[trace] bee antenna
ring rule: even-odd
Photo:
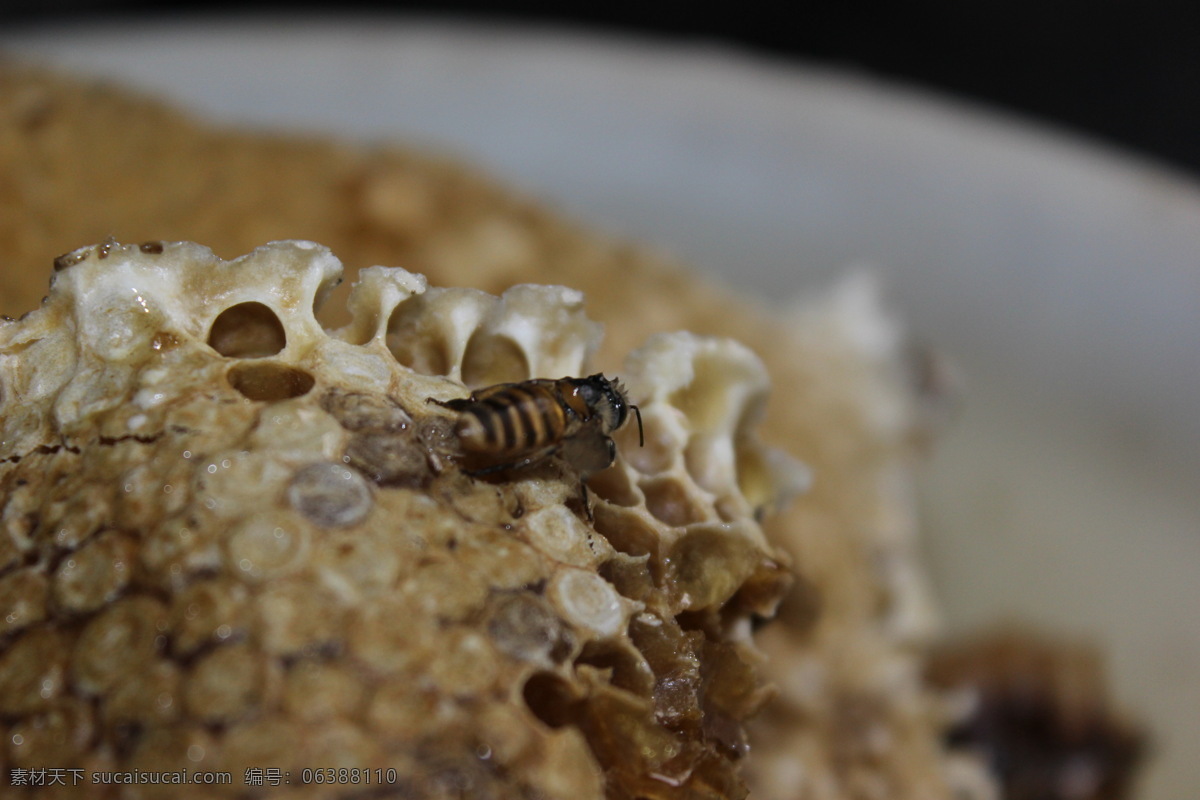
[[[614,377],[610,384],[616,392],[634,412],[636,416],[639,430],[639,447],[644,447],[644,433],[642,419],[639,407],[628,402],[625,388],[620,382],[620,378]],[[601,374],[593,377],[603,377]]]

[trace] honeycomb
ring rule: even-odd
[[[943,691],[924,682],[922,668],[937,630],[936,610],[925,588],[912,477],[954,398],[943,364],[910,343],[868,282],[857,279],[791,307],[752,302],[707,280],[663,250],[602,233],[567,218],[556,205],[495,179],[473,163],[402,144],[369,145],[294,132],[265,132],[220,126],[124,87],[0,61],[0,312],[19,315],[44,295],[46,263],[65,249],[107,238],[200,241],[228,259],[268,241],[301,238],[327,244],[362,283],[374,264],[401,264],[443,287],[473,287],[500,296],[525,283],[566,285],[585,294],[589,316],[605,325],[595,368],[629,381],[624,356],[661,331],[683,330],[743,342],[761,358],[772,383],[760,429],[773,445],[797,456],[811,469],[811,487],[775,513],[765,504],[761,527],[771,545],[787,554],[793,581],[770,625],[753,624],[758,669],[778,690],[747,728],[750,748],[742,771],[754,797],[764,800],[984,800],[998,796],[979,759],[946,751],[942,737],[960,718],[943,704]],[[658,527],[613,529],[613,516],[645,496],[650,514],[736,513],[722,491],[680,492],[675,484],[628,472],[628,460],[661,458],[653,447],[637,448],[627,429],[618,436],[622,462],[590,479],[597,528],[648,560]],[[435,446],[414,457],[402,437],[341,434],[354,438],[350,465],[371,484],[422,482]],[[419,372],[459,369],[470,384],[491,381],[490,364],[518,361],[512,347],[490,338],[464,348],[472,366],[458,365],[441,349],[420,348],[405,355],[403,337],[384,341]],[[796,488],[806,477],[790,469],[764,475],[775,455],[736,446],[712,462],[714,482],[734,464],[748,506],[775,489]],[[216,327],[218,341],[249,327],[249,346],[270,353],[279,346],[278,307],[267,313],[251,304]],[[344,341],[365,341],[381,322],[368,310],[352,316],[347,283],[333,290],[319,317],[329,329],[345,326]],[[197,594],[197,608],[210,608],[230,631],[248,629],[248,588],[221,583]],[[362,685],[344,671],[314,671],[304,679],[304,692],[356,708]],[[330,401],[353,426],[412,431],[394,409],[385,423],[371,423],[371,401]],[[134,550],[127,533],[99,535],[95,566]],[[774,576],[739,589],[736,602],[775,596]],[[271,603],[276,622],[308,596],[295,587]],[[706,446],[699,435],[682,457],[685,471]],[[803,253],[796,256],[796,284],[811,283]],[[670,415],[656,412],[656,435],[671,436]],[[693,351],[732,353],[735,347],[697,342]],[[630,572],[612,560],[606,577],[614,584]],[[578,519],[578,483],[562,492]],[[713,622],[684,611],[682,629]],[[680,374],[663,364],[660,379]],[[679,464],[663,458],[664,475]],[[182,640],[202,639],[203,626]]]
[[[757,668],[753,621],[771,617],[790,580],[783,553],[767,541],[759,521],[806,484],[806,470],[755,436],[770,382],[752,351],[728,339],[677,333],[654,336],[629,356],[623,377],[642,413],[645,445],[629,425],[619,431],[617,463],[590,478],[594,527],[580,504],[578,472],[558,457],[496,476],[473,477],[459,468],[451,412],[434,403],[498,382],[583,374],[601,330],[584,315],[582,293],[560,287],[519,285],[497,296],[470,289],[430,287],[424,277],[396,268],[366,268],[349,293],[347,325],[326,330],[314,315],[343,272],[332,252],[309,241],[279,241],[227,262],[198,244],[107,242],[59,257],[48,297],[38,310],[0,324],[0,521],[0,716],[5,770],[70,769],[96,780],[105,772],[227,771],[228,786],[94,785],[95,797],[734,798],[745,796],[739,765],[748,748],[744,724],[771,695]],[[328,769],[335,775],[393,775],[388,785],[314,783]],[[70,785],[29,790],[30,796],[79,796]]]

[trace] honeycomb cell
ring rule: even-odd
[[[16,565],[20,560],[22,556],[21,548],[17,543],[18,538],[24,539],[32,529],[32,521],[27,518],[19,520],[0,520],[0,571],[7,571]]]
[[[308,753],[304,746],[305,740],[302,726],[287,719],[271,716],[265,716],[231,725],[226,732],[221,745],[221,768],[237,775],[244,775],[248,769],[278,769],[300,775],[301,770],[309,766],[305,761]]]
[[[604,775],[596,763],[591,749],[586,740],[577,728],[567,727],[554,731],[544,737],[525,769],[529,776],[528,781],[536,790],[549,797],[601,797],[604,793]]]
[[[177,719],[183,714],[181,689],[182,669],[174,663],[165,659],[145,662],[140,668],[119,678],[104,698],[102,715],[109,726],[133,725],[149,727],[167,724]]]
[[[479,743],[498,767],[505,768],[525,761],[533,753],[542,749],[545,739],[545,733],[529,722],[530,714],[524,703],[507,705],[493,705],[483,709],[476,719]]]
[[[565,569],[558,572],[547,588],[547,595],[567,621],[597,638],[609,638],[623,632],[631,610],[610,583],[590,571]]]
[[[333,389],[324,395],[321,401],[321,406],[338,421],[341,426],[352,432],[369,431],[375,433],[395,433],[409,428],[412,423],[411,417],[391,398],[363,392],[354,392],[338,389]]]
[[[169,627],[167,610],[160,601],[146,596],[120,598],[89,621],[80,635],[72,655],[72,679],[75,686],[83,692],[95,694],[109,691],[124,677],[158,655],[165,646]]]
[[[500,672],[497,666],[497,654],[488,638],[480,633],[461,627],[454,627],[439,638],[439,645],[430,664],[430,671],[437,683],[446,694],[467,698],[488,694]]]
[[[530,586],[538,585],[547,570],[537,550],[495,526],[487,526],[488,530],[474,537],[474,541],[459,543],[455,551],[456,561],[461,568],[472,574],[485,586],[494,591],[511,590],[517,591]]]
[[[331,333],[336,339],[357,346],[367,345],[373,342],[386,344],[390,324],[400,306],[408,299],[424,293],[429,287],[424,276],[410,273],[403,269],[377,266],[361,269],[358,274],[358,280],[353,283],[346,304],[351,318],[347,325]]]
[[[761,560],[761,552],[734,528],[725,524],[692,526],[675,542],[668,557],[674,582],[682,602],[687,609],[696,610],[720,606],[732,597],[747,581]]]
[[[395,585],[402,569],[401,555],[390,544],[390,537],[373,532],[335,530],[327,533],[321,540],[314,555],[314,570],[324,584],[334,589],[340,596],[357,598],[378,596]]]
[[[653,556],[657,558],[663,544],[663,532],[655,522],[651,515],[630,509],[600,505],[595,510],[594,527],[614,549],[622,553],[633,556]]]
[[[26,718],[12,726],[8,745],[9,765],[28,769],[41,768],[48,764],[69,768],[77,767],[93,742],[96,726],[92,705],[76,698],[63,698],[51,704],[44,712]]]
[[[574,514],[563,506],[551,506],[522,516],[520,529],[528,542],[540,552],[563,564],[585,568],[593,568],[611,556],[612,546],[585,524]]]
[[[632,479],[629,471],[618,466],[614,466],[589,476],[587,483],[590,492],[596,496],[610,503],[624,507],[635,507],[643,503],[645,499]]]
[[[539,671],[533,674],[527,679],[522,690],[522,696],[526,705],[535,717],[548,727],[555,729],[577,722],[582,713],[581,693],[560,676],[552,672]]]
[[[110,487],[93,485],[71,486],[74,491],[64,492],[66,496],[60,500],[56,500],[43,509],[42,523],[44,532],[51,533],[53,545],[60,550],[69,550],[79,547],[91,536],[103,528],[112,515],[112,501]]]
[[[361,775],[379,763],[380,749],[376,743],[376,738],[358,726],[342,720],[334,720],[304,730],[306,752],[321,753],[322,765],[334,770],[335,779],[343,774],[340,770],[357,771]]]
[[[119,474],[115,482],[120,488],[116,504],[116,511],[124,529],[132,531],[151,528],[162,523],[164,514],[163,501],[168,495],[164,486],[171,485],[173,494],[177,484],[163,480],[161,464],[152,464],[147,461],[141,461],[133,464]]]
[[[480,380],[489,380],[494,376],[516,381],[536,377],[553,378],[583,374],[581,369],[599,344],[601,328],[584,314],[584,296],[580,291],[564,287],[519,284],[508,289],[488,304],[487,313],[473,333],[466,351],[460,355],[461,368],[467,369],[469,359],[482,362],[481,356],[496,347],[510,354],[515,361],[507,361],[504,355],[496,353],[498,363],[506,364],[505,370],[477,376]],[[482,351],[476,357],[469,348],[473,340]],[[510,351],[508,342],[516,346]]]
[[[283,704],[296,718],[314,723],[335,718],[354,718],[366,702],[366,688],[360,676],[352,669],[344,665],[311,660],[303,660],[289,667],[284,682]]]
[[[379,486],[419,488],[428,484],[433,477],[427,453],[414,432],[410,431],[386,432],[369,430],[351,436],[344,453],[345,461]]]
[[[367,721],[371,729],[379,735],[395,741],[410,742],[424,735],[426,731],[454,723],[454,717],[461,713],[454,705],[440,703],[437,694],[423,689],[412,681],[410,676],[386,679],[378,685],[369,702]]]
[[[249,301],[234,305],[221,312],[213,322],[208,334],[208,345],[224,357],[245,359],[273,356],[282,351],[286,345],[286,332],[280,319],[271,308],[261,302]]]
[[[497,336],[480,329],[469,339],[462,360],[461,379],[469,388],[478,388],[503,383],[513,383],[527,380],[531,377],[530,368],[522,348],[509,337]]]
[[[192,577],[199,574],[209,574],[223,563],[219,540],[225,532],[212,525],[196,525],[186,516],[182,518],[169,518],[144,533],[138,548],[140,567],[161,585],[182,586]]]
[[[258,423],[248,442],[249,449],[264,468],[275,469],[283,463],[294,464],[326,460],[338,460],[338,455],[346,435],[341,426],[327,414],[308,403],[276,403],[262,410],[258,417]],[[267,453],[271,455],[267,458],[262,457]]]
[[[262,580],[287,574],[301,569],[307,563],[310,547],[310,536],[306,526],[277,514],[263,514],[249,517],[228,532],[224,544],[225,558],[231,572],[249,580]]]
[[[176,772],[185,769],[192,771],[212,771],[218,768],[219,738],[199,724],[192,722],[179,722],[155,728],[155,735],[139,737],[127,762],[131,769],[157,773]],[[167,800],[175,798],[210,798],[215,787],[200,785],[153,784],[145,783],[138,786],[139,796]]]
[[[398,363],[425,375],[450,375],[457,367],[459,339],[444,321],[449,309],[441,313],[443,304],[438,301],[448,298],[447,294],[435,292],[412,297],[397,305],[388,319],[386,339],[388,348]],[[472,316],[478,315],[481,311],[471,307]],[[448,306],[457,305],[452,301]]]
[[[253,401],[276,402],[304,396],[314,387],[315,380],[309,372],[286,365],[272,362],[237,363],[226,372],[226,378],[231,386],[246,398]]]
[[[674,476],[664,476],[642,481],[639,486],[645,498],[646,509],[657,519],[667,525],[674,527],[682,527],[705,519],[705,512],[698,501],[681,480]]]
[[[44,574],[34,569],[21,569],[0,578],[0,607],[5,615],[0,620],[0,636],[11,634],[43,620],[47,612],[47,597],[49,593],[49,582]]]
[[[64,633],[48,628],[37,628],[18,636],[0,655],[0,712],[13,717],[46,711],[62,693],[67,670],[70,640]]]
[[[335,463],[319,463],[309,465],[296,472],[287,488],[287,499],[291,506],[308,520],[321,527],[344,527],[357,524],[368,514],[372,506],[372,495],[367,482],[357,470]]]
[[[487,628],[494,644],[500,651],[520,661],[549,665],[559,663],[570,657],[575,647],[575,638],[570,629],[544,601],[533,595],[525,593],[509,593],[497,596],[492,606]]]
[[[658,583],[662,580],[654,575],[662,570],[656,570],[648,554],[636,557],[623,553],[619,553],[599,567],[599,574],[612,585],[623,596],[646,607],[665,613],[667,605],[664,598],[660,597]]]
[[[262,704],[268,666],[259,653],[248,642],[219,646],[196,662],[187,673],[184,690],[184,700],[191,716],[209,723],[229,723],[248,716]]]
[[[620,450],[623,460],[639,473],[650,476],[666,472],[671,469],[678,458],[682,442],[686,441],[687,431],[683,428],[684,420],[678,409],[663,405],[651,406],[640,400],[645,446],[631,447],[626,443]]]
[[[689,337],[671,334],[673,350],[683,349],[688,356],[687,375],[669,395],[670,404],[684,413],[692,431],[703,433],[723,431],[728,434],[743,429],[760,415],[768,383],[765,367],[743,346],[728,339]]]
[[[249,592],[240,581],[227,578],[200,579],[174,595],[170,611],[171,649],[177,656],[185,657],[209,643],[221,642],[243,634],[250,624],[245,614],[249,605]]]
[[[117,597],[129,583],[137,562],[137,545],[133,538],[119,531],[107,531],[97,536],[75,552],[63,558],[54,574],[53,595],[56,602],[64,609],[79,613],[94,611]]]
[[[446,558],[432,559],[400,585],[401,595],[408,605],[408,612],[445,621],[457,621],[476,615],[486,602],[490,588],[483,581],[470,579],[464,580],[464,576],[470,576],[470,572],[463,569],[456,561]],[[521,585],[526,582],[527,575],[519,575],[517,579]],[[461,535],[461,525],[456,525],[454,532]]]
[[[647,793],[656,782],[683,786],[693,768],[675,760],[685,755],[685,745],[670,731],[655,721],[654,702],[601,683],[593,687],[593,692],[584,707],[578,724],[600,765],[606,769],[610,787],[616,786],[628,792]]]
[[[586,665],[595,669],[606,675],[606,680],[614,686],[640,696],[651,696],[656,682],[654,673],[640,652],[625,638],[613,638],[606,640],[595,640],[587,643],[574,663],[578,666]]]
[[[255,610],[254,616],[250,621],[252,631],[265,652],[280,656],[297,655],[335,646],[342,638],[343,615],[334,595],[326,588],[295,578],[286,578],[269,582],[253,596],[248,605]]]

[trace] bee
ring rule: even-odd
[[[610,435],[625,424],[631,409],[636,416],[639,432],[639,446],[645,446],[640,409],[629,402],[625,391],[617,379],[609,380],[599,373],[585,378],[537,379],[516,383],[499,384],[477,390],[468,397],[446,401],[428,400],[458,413],[454,431],[461,448],[464,467],[468,473],[477,476],[535,465],[557,454],[579,471],[582,499],[588,518],[592,519],[584,478],[610,466],[616,458],[616,447]]]

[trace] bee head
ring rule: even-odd
[[[639,407],[629,404],[624,388],[617,379],[610,381],[599,373],[582,380],[579,386],[579,391],[587,405],[601,417],[605,431],[610,432],[618,429],[626,422],[631,408],[637,414],[640,441],[642,438],[642,428]]]

